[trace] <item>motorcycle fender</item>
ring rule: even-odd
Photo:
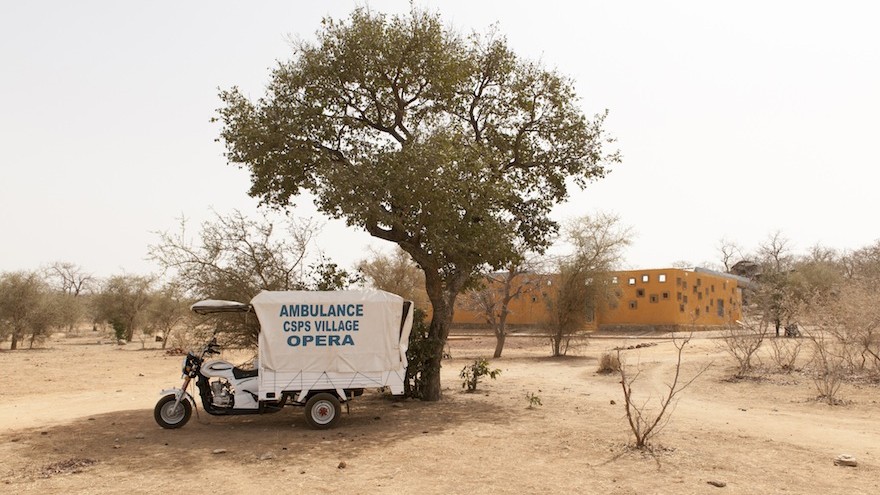
[[[167,395],[172,395],[176,396],[182,391],[178,388],[171,388],[169,389],[165,389],[160,392],[160,397],[163,397]],[[185,398],[190,401],[191,405],[196,406],[194,399],[190,393],[184,391],[182,399]]]

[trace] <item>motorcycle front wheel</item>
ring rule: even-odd
[[[188,399],[183,398],[175,409],[175,402],[176,398],[174,394],[164,396],[159,400],[154,409],[154,417],[157,423],[162,427],[168,429],[175,429],[184,426],[190,418],[192,411],[192,407]]]

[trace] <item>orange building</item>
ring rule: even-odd
[[[611,330],[616,328],[652,326],[659,330],[682,330],[692,326],[705,328],[729,325],[741,318],[741,307],[742,295],[738,277],[703,269],[688,270],[680,269],[623,270],[612,274],[613,297],[601,302],[596,310],[598,328]]]
[[[683,330],[693,327],[704,329],[730,324],[741,318],[741,283],[747,281],[740,277],[699,268],[692,270],[668,268],[664,269],[632,270],[612,272],[600,283],[607,284],[607,297],[600,297],[594,308],[584,308],[589,322],[584,330],[620,330],[624,329]],[[554,297],[554,277],[525,274],[516,279],[515,284],[523,287],[520,294],[509,302],[507,323],[513,327],[526,327],[541,329],[549,321],[548,298]],[[461,327],[477,327],[487,325],[485,312],[474,305],[471,295],[462,293],[456,304],[454,324]],[[489,282],[487,288],[497,290],[500,284]]]

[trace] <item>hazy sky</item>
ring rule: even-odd
[[[611,110],[606,129],[617,138],[624,159],[607,178],[574,195],[554,213],[560,220],[599,209],[615,212],[638,233],[626,256],[628,267],[665,267],[676,261],[716,261],[718,241],[724,236],[750,248],[780,228],[800,252],[817,243],[841,249],[860,247],[880,238],[877,194],[880,159],[880,2],[654,2],[482,1],[415,2],[440,11],[447,23],[462,31],[483,31],[496,21],[515,51],[575,78],[585,113]],[[57,260],[74,262],[98,275],[157,271],[145,258],[156,231],[173,229],[182,214],[192,221],[191,231],[214,211],[255,213],[257,203],[247,196],[248,174],[225,162],[214,116],[218,89],[237,85],[254,98],[261,96],[275,61],[289,58],[291,37],[311,38],[325,15],[345,17],[357,3],[343,0],[322,2],[31,1],[2,3],[0,18],[0,271],[33,269]],[[363,257],[367,247],[388,245],[336,222],[328,222],[317,247],[346,267]],[[407,1],[371,1],[369,7],[383,12],[406,12]],[[315,215],[309,202],[301,200],[297,215]]]

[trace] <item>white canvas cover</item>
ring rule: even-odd
[[[406,352],[412,320],[411,312],[403,322],[404,299],[394,294],[377,290],[353,290],[349,291],[262,291],[251,302],[260,323],[259,347],[261,375],[263,370],[288,373],[307,372],[364,373],[404,370],[406,366]]]

